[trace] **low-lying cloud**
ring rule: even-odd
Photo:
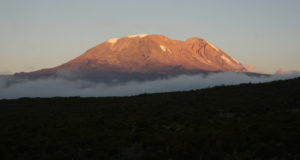
[[[299,72],[283,76],[282,75],[262,76],[259,77],[255,76],[250,76],[242,73],[226,72],[221,73],[216,73],[205,76],[200,74],[196,75],[183,75],[171,78],[141,82],[137,82],[133,81],[119,84],[107,84],[99,82],[93,82],[85,80],[67,80],[63,78],[54,78],[30,80],[12,78],[4,76],[0,78],[0,99],[11,99],[25,97],[55,97],[60,96],[67,97],[71,96],[92,97],[119,96],[128,96],[146,93],[168,92],[175,91],[180,91],[206,88],[221,85],[229,85],[245,83],[257,83],[283,79],[295,78],[300,76]],[[13,81],[13,83],[9,83]]]

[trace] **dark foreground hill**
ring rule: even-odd
[[[194,91],[143,95],[131,97],[109,98],[62,98],[36,99],[0,100],[0,159],[4,160],[29,159],[121,159],[151,159],[155,160],[164,159],[174,160],[191,159],[240,159],[259,160],[271,159],[275,160],[284,159],[300,159],[300,78],[297,79],[260,84],[246,84],[235,86],[224,86]]]

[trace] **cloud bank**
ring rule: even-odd
[[[281,75],[263,76],[259,77],[251,76],[242,73],[226,72],[221,73],[216,73],[205,76],[200,74],[196,75],[183,75],[171,78],[150,81],[140,82],[131,81],[126,83],[110,85],[103,83],[92,82],[84,80],[68,80],[61,78],[40,79],[34,80],[15,79],[15,78],[4,76],[0,77],[0,99],[11,99],[25,97],[55,97],[59,96],[66,97],[72,96],[89,97],[121,96],[128,96],[146,93],[168,92],[177,91],[181,91],[206,88],[221,85],[231,85],[245,83],[257,83],[299,77],[300,73],[295,73],[287,75]],[[13,81],[10,85],[7,84]]]

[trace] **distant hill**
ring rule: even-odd
[[[205,160],[220,159],[230,160],[235,159],[241,160],[245,159],[249,160],[300,159],[300,78],[294,79],[258,84],[243,84],[235,86],[221,86],[208,89],[183,92],[152,94],[146,94],[130,97],[84,98],[77,97],[63,98],[25,98],[14,100],[0,100],[0,159],[10,159],[89,159],[126,159],[135,160],[140,159],[171,160],[197,160],[201,159]]]

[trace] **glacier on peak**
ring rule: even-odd
[[[130,35],[126,37],[130,38],[134,38],[137,37],[142,38],[148,36],[148,34],[137,34],[135,35]]]

